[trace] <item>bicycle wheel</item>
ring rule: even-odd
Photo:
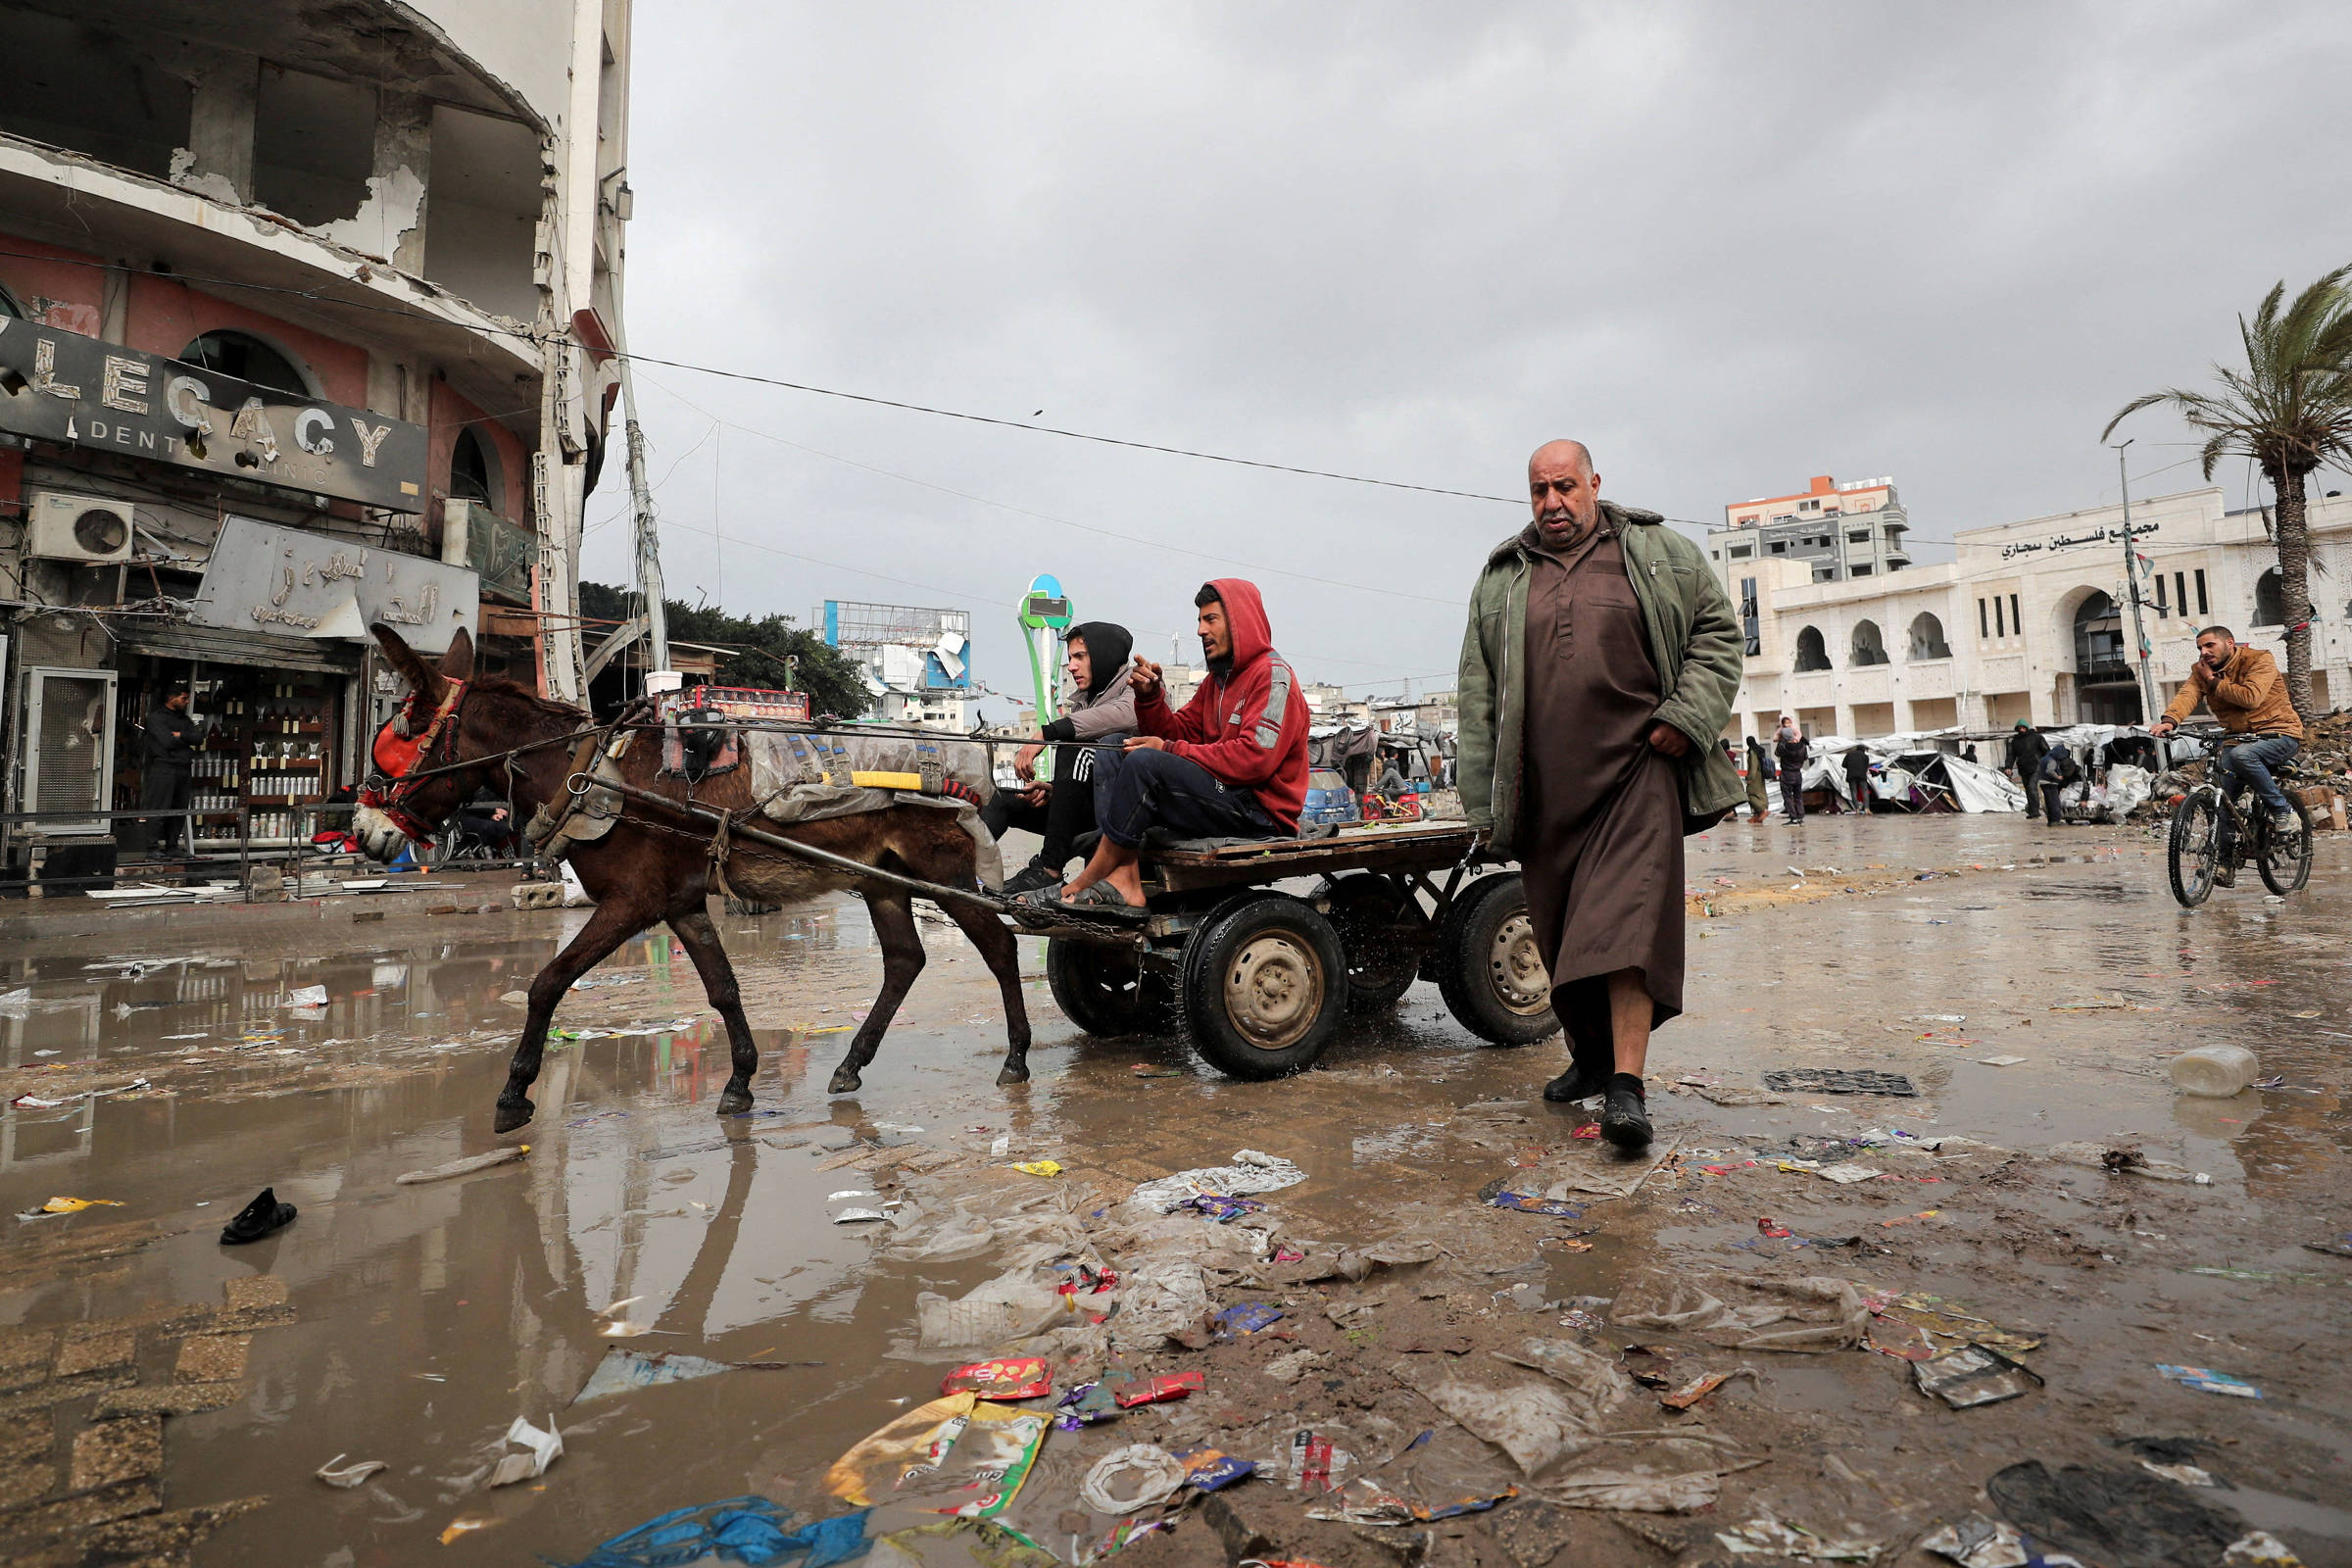
[[[2202,788],[2189,794],[2175,810],[2170,835],[2168,860],[2171,888],[2181,906],[2193,909],[2205,900],[2214,886],[2214,874],[2218,860],[2218,802],[2213,792]]]
[[[2283,896],[2302,889],[2307,883],[2313,858],[2312,830],[2309,812],[2300,801],[2289,796],[2288,803],[2299,823],[2298,831],[2289,838],[2282,838],[2268,821],[2261,828],[2262,839],[2257,864],[2263,883],[2275,894]]]

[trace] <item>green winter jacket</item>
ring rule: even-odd
[[[1655,715],[1690,739],[1691,751],[1679,764],[1686,833],[1703,831],[1742,800],[1742,782],[1717,741],[1733,710],[1743,672],[1743,639],[1730,601],[1697,546],[1665,525],[1660,514],[1601,502],[1619,536],[1629,578],[1642,609],[1648,647],[1666,696]],[[1516,842],[1521,800],[1526,686],[1526,600],[1532,561],[1525,529],[1494,550],[1473,591],[1458,669],[1458,788],[1469,820],[1489,845],[1506,851]]]

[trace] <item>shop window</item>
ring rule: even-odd
[[[1884,645],[1882,631],[1875,622],[1866,618],[1855,625],[1851,639],[1851,663],[1857,666],[1885,664],[1890,662]]]
[[[496,512],[499,502],[495,459],[488,443],[481,439],[470,425],[461,430],[453,447],[447,492],[451,498],[475,501]]]
[[[1818,628],[1809,625],[1800,629],[1796,637],[1794,670],[1798,673],[1831,669],[1832,665],[1827,655],[1825,640]]]
[[[255,336],[235,330],[218,330],[201,335],[186,346],[177,357],[179,362],[301,398],[314,396],[307,378],[285,355]]]

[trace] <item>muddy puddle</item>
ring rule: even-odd
[[[1734,1560],[1716,1537],[1764,1516],[1876,1544],[1880,1562],[1931,1563],[1916,1542],[1988,1502],[1986,1480],[2023,1461],[2147,1471],[2123,1440],[2177,1440],[2227,1483],[2189,1498],[2320,1563],[2352,1562],[2352,1405],[2342,1378],[2352,1261],[2305,1247],[2352,1233],[2344,1171],[2352,1016],[2352,838],[2324,838],[2311,891],[2281,905],[2241,887],[2185,915],[2169,900],[2154,837],[1977,818],[1724,828],[1691,843],[1690,889],[1759,899],[1691,923],[1688,1012],[1652,1044],[1656,1166],[1620,1164],[1539,1094],[1561,1052],[1480,1048],[1421,984],[1297,1080],[1228,1083],[1173,1039],[1086,1041],[1054,1010],[1028,941],[1034,1082],[996,1090],[1003,1025],[986,969],[949,925],[924,923],[932,960],[857,1096],[823,1093],[879,973],[871,933],[854,901],[722,924],[763,1050],[753,1113],[714,1117],[727,1045],[683,956],[658,936],[628,946],[565,1002],[525,1132],[489,1134],[521,989],[584,911],[378,920],[212,917],[0,945],[1,1065],[0,1201],[21,1212],[65,1196],[118,1204],[19,1222],[0,1241],[0,1396],[20,1436],[0,1453],[0,1536],[88,1544],[160,1517],[176,1523],[144,1545],[199,1563],[577,1562],[599,1542],[670,1509],[754,1494],[814,1518],[841,1513],[826,1473],[857,1441],[939,1396],[942,1375],[992,1346],[924,1344],[922,1329],[991,1281],[1046,1291],[1048,1310],[1016,1325],[1057,1380],[1200,1372],[1200,1392],[1047,1439],[1002,1521],[1064,1563],[1098,1552],[1120,1516],[1089,1507],[1080,1484],[1114,1447],[1215,1446],[1260,1468],[1123,1550],[1133,1564],[1277,1556],[1388,1566],[1431,1555],[1494,1565]],[[1660,1277],[1735,1298],[1800,1280],[1842,1281],[1871,1311],[1867,1333],[1841,1343],[1833,1305],[1822,1349],[1763,1349],[1632,1316]],[[1535,1339],[1613,1368],[1604,1443],[1529,1470],[1482,1435],[1519,1388],[1574,1385],[1524,1366]],[[1919,1327],[1922,1296],[2026,1340],[2031,1393],[1965,1410],[1922,1395],[1896,1342]],[[1310,1518],[1355,1497],[1289,1488],[1302,1430],[1422,1502],[1522,1490],[1494,1511],[1389,1526]],[[1135,1188],[1250,1149],[1305,1173],[1229,1221],[1132,1208]],[[2178,1097],[2163,1067],[2181,1048],[2247,1044],[2278,1083],[2224,1102]],[[1596,1458],[1684,1485],[1681,1512],[1594,1506]],[[515,1419],[560,1432],[564,1451],[536,1478],[487,1486]],[[302,1213],[271,1240],[224,1250],[217,1229],[265,1185]],[[992,1563],[1028,1547],[973,1533],[898,1537],[880,1553]],[[1768,1090],[1768,1071],[1901,1073],[1913,1096]],[[517,1161],[417,1186],[398,1176],[524,1142]],[[2207,1367],[2255,1386],[2260,1399],[2198,1392],[2157,1366]],[[1669,1349],[1670,1388],[1624,1381],[1631,1345]],[[1281,1316],[1224,1340],[1199,1316],[1249,1304]],[[2182,1168],[2177,1183],[2101,1168],[2110,1148]],[[336,1457],[384,1466],[348,1491],[312,1478]],[[865,1535],[941,1520],[886,1497]],[[642,1387],[662,1354],[728,1366]],[[1708,1371],[1734,1375],[1681,1410],[1659,1399]]]

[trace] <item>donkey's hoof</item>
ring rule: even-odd
[[[861,1078],[858,1072],[853,1068],[845,1065],[837,1069],[829,1081],[828,1092],[834,1094],[852,1093],[861,1088]]]
[[[722,1093],[717,1104],[717,1114],[724,1116],[740,1114],[752,1108],[754,1102],[750,1089],[729,1085]]]
[[[1002,1067],[996,1081],[999,1087],[1007,1087],[1028,1082],[1031,1076],[1025,1062],[1007,1061]]]
[[[503,1098],[497,1102],[494,1132],[500,1134],[511,1132],[529,1123],[535,1115],[535,1105],[528,1098],[516,1097],[511,1099]]]

